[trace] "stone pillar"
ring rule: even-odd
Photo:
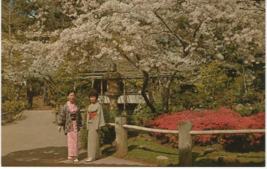
[[[121,74],[117,72],[116,65],[116,64],[112,63],[109,70],[104,77],[107,81],[107,87],[108,91],[104,94],[110,99],[110,112],[112,117],[118,116],[118,101],[119,95],[120,97],[122,93],[120,90]]]

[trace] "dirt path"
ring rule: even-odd
[[[61,131],[60,134],[57,130],[57,126],[53,123],[54,119],[54,114],[52,114],[52,110],[28,110],[23,113],[22,117],[16,120],[15,122],[2,126],[2,132],[1,136],[2,146],[2,166],[113,166],[145,166],[145,165],[138,163],[112,157],[103,157],[95,162],[87,163],[85,161],[87,154],[85,151],[80,151],[80,162],[76,163],[66,161],[67,153],[67,140],[65,135]]]

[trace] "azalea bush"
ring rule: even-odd
[[[193,128],[192,130],[196,131],[207,130],[229,130],[252,129],[265,129],[265,112],[261,112],[253,115],[249,117],[243,117],[238,113],[232,110],[221,107],[218,111],[214,110],[202,111],[203,112],[191,111],[184,111],[170,114],[164,114],[158,117],[157,119],[146,124],[143,126],[154,128],[172,130],[178,130],[178,122],[192,122]],[[235,147],[246,148],[253,146],[256,147],[261,147],[262,143],[264,144],[264,134],[232,134],[210,135],[194,135],[192,138],[194,144],[204,146],[218,143],[224,145],[225,148]],[[178,147],[179,142],[177,135],[169,134],[164,134],[154,133],[155,136],[160,139],[163,139],[169,143],[171,143],[174,147]]]

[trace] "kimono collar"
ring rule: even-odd
[[[77,107],[73,102],[73,104],[69,101],[68,100],[67,105],[71,113],[75,113],[76,112],[78,108]]]

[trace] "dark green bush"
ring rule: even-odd
[[[28,103],[23,102],[25,101],[18,100],[20,101],[6,101],[6,102],[2,104],[2,110],[5,112],[7,112],[13,115],[15,115],[19,113],[23,110],[29,107]]]
[[[138,104],[138,105],[135,109],[133,114],[131,118],[135,125],[142,125],[149,122],[155,118],[156,116],[161,114],[162,107],[162,103],[160,102],[156,102],[154,105],[156,109],[156,112],[160,112],[158,113],[151,113],[151,111],[149,107],[144,103],[142,104]]]
[[[9,117],[7,118],[11,120],[9,121],[14,121],[12,120],[16,117],[14,116],[18,114],[21,112],[25,109],[29,108],[29,104],[27,103],[23,103],[25,102],[20,100],[18,101],[6,101],[6,102],[2,104],[2,112],[6,112],[8,113],[6,117]]]
[[[100,132],[100,140],[101,144],[112,144],[112,143],[115,139],[115,131],[114,127],[109,126],[106,126],[102,127],[102,128]],[[103,109],[104,115],[105,123],[114,123],[115,121],[114,117],[112,116],[110,116],[109,110],[107,106],[105,105],[103,105]]]

